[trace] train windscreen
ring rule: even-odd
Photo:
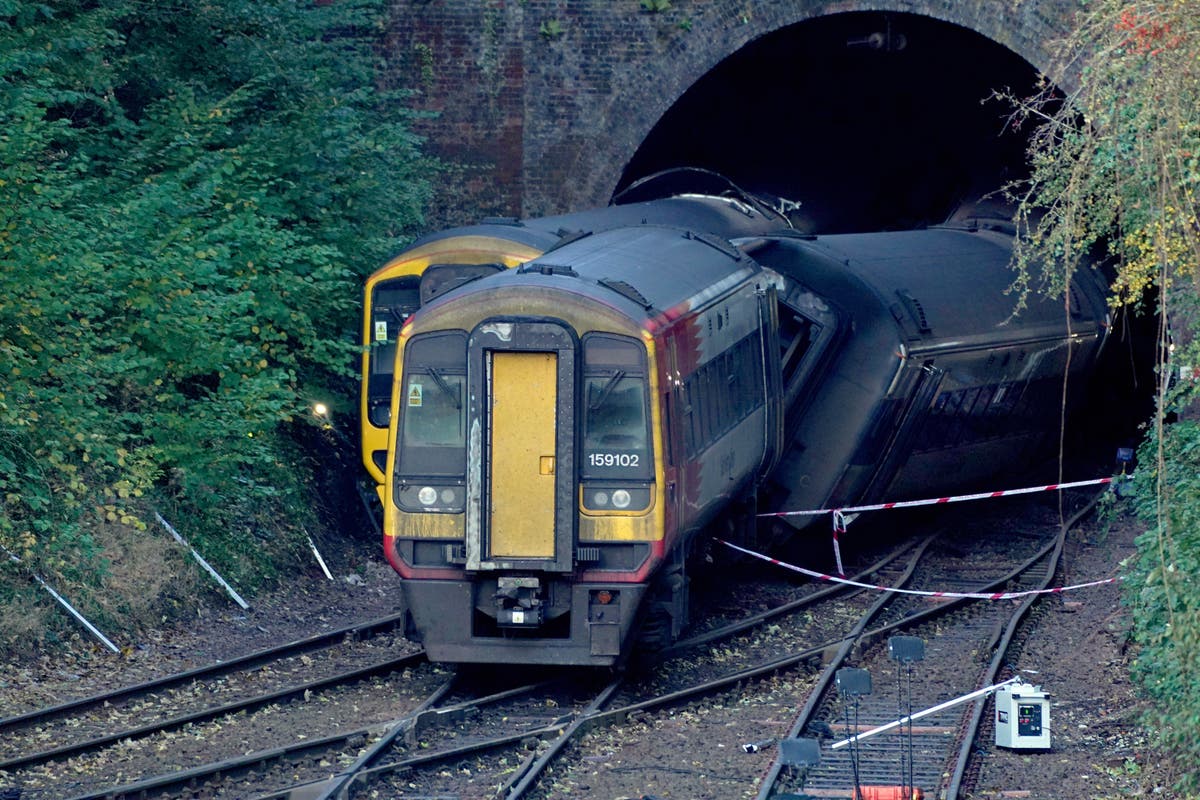
[[[466,453],[466,335],[460,331],[414,337],[405,348],[403,387],[398,455],[398,472],[406,476],[461,476],[465,473]]]
[[[647,408],[647,384],[644,349],[640,343],[615,337],[594,335],[584,338],[584,450],[582,462],[582,477],[591,478],[649,480],[653,477]]]
[[[368,408],[368,418],[372,425],[382,428],[388,426],[390,411],[391,386],[394,369],[396,342],[402,324],[419,306],[419,280],[415,275],[382,281],[373,288],[371,295],[371,329],[369,333]]]

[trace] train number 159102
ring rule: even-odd
[[[597,452],[588,454],[588,462],[590,466],[597,467],[636,467],[640,466],[640,454]]]

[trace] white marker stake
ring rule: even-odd
[[[242,598],[208,563],[198,552],[187,543],[184,539],[159,513],[155,512],[158,521],[179,543],[188,548],[195,559],[227,592],[238,605],[244,610],[249,609],[249,605]]]
[[[114,653],[120,653],[119,649],[81,614],[64,598],[51,587],[38,575],[31,573],[34,579],[58,602],[75,618],[83,625],[110,650]],[[0,548],[4,550],[15,563],[22,563],[21,559],[4,548]]]
[[[306,534],[306,537],[312,551],[328,580],[333,580],[333,577],[327,567],[321,555],[317,549],[311,537]]]

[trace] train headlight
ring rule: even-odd
[[[647,510],[651,506],[652,486],[640,486],[620,487],[611,485],[584,485],[582,489],[580,499],[585,511],[600,512],[635,512]]]
[[[465,506],[465,488],[460,485],[414,485],[401,483],[397,488],[395,500],[400,510],[412,513],[461,513]]]

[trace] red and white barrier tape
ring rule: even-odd
[[[1065,483],[953,496],[907,501],[892,502],[851,507],[760,513],[759,517],[813,516],[831,513],[833,524],[833,545],[838,574],[844,575],[840,551],[839,534],[846,531],[845,515],[869,511],[885,510],[942,504],[993,498],[1098,485],[1111,484],[1111,477]]]
[[[1056,594],[1115,582],[1120,579],[1115,577],[1069,586],[1046,589],[991,593],[983,593],[913,590],[864,583],[805,569],[744,548],[716,537],[716,541],[742,553],[795,572],[820,580],[872,590],[939,598],[958,598],[992,600],[1005,600],[1040,594]]]
[[[1111,477],[1067,483],[955,496],[850,507],[797,511],[772,512],[757,514],[761,517],[782,517],[802,515],[817,515],[829,513],[857,513],[867,511],[895,509],[966,501],[1073,488],[1111,483],[1113,479]]]

